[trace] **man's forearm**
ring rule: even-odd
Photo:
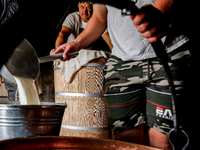
[[[105,5],[103,5],[95,4],[93,8],[93,14],[88,23],[86,28],[84,30],[76,39],[76,41],[71,42],[64,44],[63,44],[56,49],[54,53],[55,54],[59,53],[63,53],[63,60],[66,60],[69,52],[73,52],[81,49],[84,48],[96,40],[102,35],[105,30],[107,26],[107,9]]]
[[[60,32],[56,40],[55,45],[55,49],[56,49],[62,44],[63,44],[65,40],[65,36],[61,33]]]
[[[175,4],[176,0],[156,0],[153,6],[159,10],[165,15],[170,18],[171,18],[171,15],[173,11]]]
[[[87,46],[91,43],[95,41],[102,35],[105,30],[107,26],[107,10],[105,5],[95,4],[94,3],[93,10],[93,14],[89,21],[87,26],[84,30],[76,39],[80,44],[81,46],[81,48],[83,48]]]

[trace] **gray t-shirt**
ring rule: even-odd
[[[142,60],[151,58],[156,57],[155,53],[150,43],[144,38],[141,35],[137,30],[129,16],[122,17],[121,10],[110,6],[106,6],[108,11],[107,19],[108,25],[108,31],[113,45],[112,54],[120,58],[125,61],[132,60]],[[184,37],[182,35],[180,39],[180,37],[177,39],[181,40],[178,42],[174,42],[175,46],[174,45],[170,45],[170,47],[166,48],[166,51],[169,52],[173,51],[173,50],[187,41],[188,40]],[[137,6],[140,8],[145,5],[148,4],[153,4],[155,0],[141,0],[137,2]],[[161,40],[163,41],[166,39],[164,38]]]
[[[87,25],[87,22],[84,22],[79,15],[79,12],[75,12],[73,13],[72,13],[68,15],[63,23],[63,25],[69,28],[70,30],[71,28],[71,32],[72,32],[68,38],[67,42],[70,42],[74,40],[78,36],[81,31],[79,30],[84,30]]]
[[[71,28],[71,33],[66,42],[70,42],[75,40],[78,35],[85,29],[88,23],[83,21],[80,16],[79,13],[80,12],[76,12],[72,13],[68,15],[63,23],[63,26],[65,26],[69,28],[70,30]],[[107,44],[103,39],[102,37],[98,38],[97,40],[86,47],[85,48],[85,49],[92,50],[101,50],[110,52],[110,50]],[[107,32],[108,32],[107,28],[102,35]]]

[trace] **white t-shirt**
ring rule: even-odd
[[[108,25],[107,26],[110,37],[113,45],[112,54],[125,61],[134,60],[142,60],[156,57],[156,55],[150,43],[144,38],[141,35],[137,30],[129,16],[124,16],[123,18],[121,10],[110,6],[106,6],[108,11],[107,20]],[[175,42],[170,42],[173,44],[169,46],[171,47],[165,45],[167,50],[165,51],[170,52],[177,48],[183,44],[188,41],[187,37],[181,35],[172,39]],[[153,4],[155,0],[140,0],[135,4],[140,8],[147,4]],[[161,40],[163,41],[166,39],[164,38]]]

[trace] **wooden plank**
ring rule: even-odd
[[[8,98],[4,98],[7,97],[8,97],[8,93],[5,87],[5,83],[3,82],[1,82],[0,85],[0,96],[3,96],[1,97],[0,98],[0,103],[9,103],[9,102]]]

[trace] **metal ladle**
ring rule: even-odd
[[[30,43],[25,39],[23,39],[23,40],[19,45],[14,51],[10,58],[8,60],[5,66],[12,75],[25,78],[31,79],[35,80],[38,76],[40,68],[39,63],[38,57],[34,49]]]
[[[7,62],[1,69],[0,74],[6,79],[14,83],[17,83],[12,75],[25,78],[36,80],[39,74],[40,70],[40,63],[48,62],[51,61],[62,58],[63,54],[62,53],[54,55],[50,55],[38,58],[37,54],[36,54],[35,50],[31,44],[25,39],[23,39],[23,40],[15,50]],[[74,53],[69,53],[69,55],[67,56],[78,55],[78,52],[72,52]]]

